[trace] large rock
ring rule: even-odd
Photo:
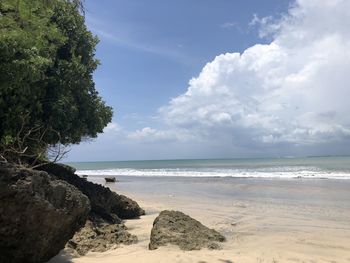
[[[67,241],[73,237],[74,233],[84,225],[90,209],[89,199],[77,189],[73,186],[64,181],[53,179],[45,172],[19,168],[9,164],[1,162],[0,165],[0,262],[4,263],[9,262],[45,262],[55,255],[64,248]]]
[[[56,176],[58,179],[63,180],[76,187],[89,198],[91,205],[91,213],[112,223],[119,223],[118,218],[127,219],[137,218],[146,213],[136,202],[125,196],[120,195],[101,185],[96,184],[87,181],[74,174],[75,170],[71,167],[63,164],[49,163],[38,168]]]
[[[160,246],[164,246],[168,244],[177,245],[183,250],[197,250],[202,248],[219,249],[220,247],[217,242],[224,242],[226,238],[216,231],[208,228],[200,223],[200,222],[181,212],[177,211],[168,211],[166,210],[161,212],[157,218],[154,221],[150,239],[149,249],[152,250],[156,249]]]
[[[109,189],[100,185],[89,182],[75,174],[75,169],[67,165],[50,163],[40,167],[39,169],[44,170],[53,175],[60,180],[64,180],[78,188],[81,192],[88,196],[91,204],[91,211],[84,227],[78,232],[74,236],[67,244],[68,249],[73,249],[72,254],[85,255],[88,251],[103,252],[112,248],[120,244],[131,244],[137,242],[137,237],[129,233],[126,228],[121,219],[126,219],[137,218],[145,213],[136,202],[125,196],[117,194]]]
[[[103,252],[115,247],[120,244],[130,245],[137,242],[137,237],[130,234],[124,224],[111,224],[100,218],[89,218],[86,222],[85,227],[75,234],[73,238],[68,242],[67,247],[72,249],[77,252],[79,256],[85,255],[88,251],[97,252]]]

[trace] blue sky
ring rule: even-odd
[[[298,72],[301,74],[306,65],[297,60],[289,65],[276,67],[283,57],[304,54],[305,50],[299,45],[306,41],[296,37],[287,39],[295,33],[306,32],[311,35],[320,34],[319,38],[311,39],[310,47],[321,38],[327,38],[317,31],[317,15],[322,15],[323,9],[311,11],[313,1],[268,0],[264,1],[242,0],[147,0],[87,1],[85,2],[87,27],[101,39],[95,55],[102,61],[94,76],[96,86],[103,98],[115,111],[113,122],[106,128],[105,133],[94,140],[73,147],[67,161],[188,158],[220,158],[258,156],[279,156],[307,154],[324,154],[327,144],[320,142],[333,133],[342,137],[333,143],[337,150],[333,154],[347,152],[342,147],[344,138],[348,139],[347,120],[334,119],[344,109],[335,107],[320,111],[316,103],[313,109],[305,108],[302,115],[295,111],[295,95],[285,83],[280,84],[290,101],[281,101],[283,97],[268,97],[257,90],[266,84],[260,75],[272,76],[271,83],[277,83],[282,78],[288,80]],[[282,129],[274,124],[292,117],[298,118],[297,124],[293,125],[294,133],[282,136]],[[242,112],[235,108],[238,104],[244,109],[255,102],[265,114],[259,116],[250,109]],[[246,60],[243,56],[237,60],[236,53],[256,56],[256,62],[241,66]],[[313,130],[299,119],[310,118],[309,122],[318,120],[319,130]],[[261,99],[270,100],[275,107],[268,110]],[[340,5],[332,7],[341,9],[344,1],[337,1]],[[289,110],[275,110],[285,106],[290,105]],[[314,25],[305,18],[309,13]],[[315,139],[309,134],[322,134]],[[284,71],[283,76],[271,73]],[[275,92],[271,86],[269,94]],[[322,119],[326,115],[333,119]],[[250,72],[256,77],[248,77]],[[256,88],[251,93],[251,86]],[[255,117],[261,122],[253,121]],[[338,17],[343,20],[349,17]],[[239,89],[234,88],[239,84]]]
[[[100,38],[96,56],[101,60],[101,64],[95,74],[96,86],[106,101],[116,110],[115,118],[122,126],[126,125],[130,128],[140,127],[131,116],[143,118],[153,115],[159,107],[167,103],[171,97],[177,96],[186,90],[189,79],[197,75],[205,64],[219,54],[229,52],[240,52],[259,41],[256,28],[248,26],[255,13],[261,16],[275,15],[286,10],[290,1],[276,0],[263,1],[201,0],[178,0],[174,1],[166,0],[141,0],[119,1],[85,1],[87,26]]]

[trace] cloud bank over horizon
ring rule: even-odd
[[[254,15],[249,26],[258,27],[260,36],[264,44],[256,44],[240,53],[227,53],[219,55],[205,65],[198,76],[191,79],[187,90],[182,94],[173,98],[165,105],[140,128],[132,131],[113,123],[108,126],[93,147],[97,152],[104,144],[111,153],[118,147],[125,155],[125,159],[155,159],[190,158],[296,156],[301,155],[335,155],[350,154],[350,109],[349,105],[350,89],[350,0],[297,0],[289,7],[288,12],[277,17],[261,17]]]
[[[166,124],[166,128],[158,130],[150,127],[146,127],[129,134],[129,139],[145,142],[172,140],[184,143],[195,139],[203,143],[215,141],[227,147],[265,151],[268,147],[282,150],[336,144],[348,142],[350,138],[350,109],[348,100],[350,96],[350,18],[350,2],[345,0],[329,0],[320,2],[315,0],[299,0],[278,20],[271,17],[265,18],[254,17],[251,24],[260,26],[260,35],[272,39],[270,44],[257,44],[245,50],[242,54],[236,53],[221,54],[205,65],[198,77],[190,79],[188,90],[159,109],[159,117]]]

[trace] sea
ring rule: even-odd
[[[90,162],[75,162],[67,163],[77,169],[77,174],[81,175],[108,176],[131,176],[154,177],[224,177],[241,178],[292,179],[296,178],[313,179],[350,179],[350,156],[329,156],[325,157],[282,158],[248,158],[226,159],[197,159],[175,160],[148,160],[126,161]]]

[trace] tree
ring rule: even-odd
[[[96,137],[111,120],[112,116],[112,110],[101,98],[95,88],[92,75],[99,63],[95,56],[95,50],[98,40],[86,27],[80,1],[58,0],[1,0],[0,6],[0,151],[2,158],[8,161],[23,162],[42,157],[49,146],[60,144],[66,145],[79,143],[83,138]]]

